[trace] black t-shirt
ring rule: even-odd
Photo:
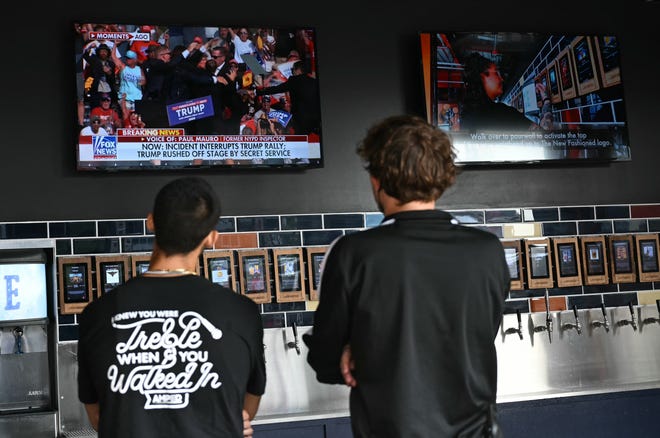
[[[80,402],[100,404],[99,437],[242,437],[242,410],[245,392],[262,396],[266,382],[262,324],[257,305],[252,300],[197,276],[174,277],[137,277],[105,294],[98,300],[87,306],[80,317],[80,336],[78,346],[78,388]]]
[[[353,372],[357,382],[350,395],[351,422],[355,438],[448,437],[477,437],[486,420],[488,409],[496,402],[497,384],[497,358],[494,340],[498,332],[510,280],[502,245],[495,234],[454,223],[450,214],[437,210],[401,212],[386,218],[381,226],[344,236],[335,242],[326,254],[320,288],[320,302],[315,314],[312,335],[302,336],[309,349],[307,360],[322,383],[344,383],[338,365],[344,345],[350,344],[355,365]]]

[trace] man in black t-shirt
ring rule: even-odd
[[[436,201],[454,181],[456,169],[451,141],[447,133],[416,116],[392,116],[371,127],[357,149],[369,174],[374,200],[385,218],[380,226],[339,237],[326,253],[322,270],[319,305],[315,312],[313,331],[302,337],[309,349],[307,360],[321,383],[345,384],[351,387],[350,408],[353,437],[358,438],[445,437],[481,438],[499,436],[496,422],[497,356],[494,341],[498,332],[510,281],[502,244],[495,234],[458,224],[449,213],[435,208]]]
[[[196,270],[201,250],[212,246],[217,234],[215,227],[220,213],[218,200],[210,185],[200,178],[185,177],[175,180],[163,187],[157,195],[152,213],[147,216],[147,227],[155,233],[154,247],[148,271],[103,295],[86,307],[80,318],[80,337],[78,345],[78,392],[92,425],[99,433],[99,437],[249,437],[253,433],[249,421],[255,416],[266,381],[263,345],[263,329],[257,305],[248,298],[198,276]]]

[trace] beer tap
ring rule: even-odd
[[[509,334],[517,333],[518,334],[520,339],[522,340],[523,339],[522,328],[522,323],[520,309],[516,309],[516,314],[517,318],[518,328],[515,328],[511,327],[506,329],[504,333],[505,336]]]
[[[300,347],[299,345],[299,341],[296,322],[295,321],[291,323],[291,325],[294,337],[294,341],[292,343],[291,341],[287,343],[287,347],[290,348],[295,348],[296,351],[299,356],[301,353]]]
[[[22,327],[18,326],[14,328],[12,332],[15,339],[14,349],[14,353],[17,354],[23,354],[23,336],[24,332]]]
[[[637,320],[635,315],[633,305],[631,300],[628,304],[629,309],[631,317],[628,321],[628,319],[624,319],[617,322],[617,326],[631,325],[634,331],[638,330],[637,329]]]
[[[574,314],[575,319],[575,323],[567,323],[562,325],[562,330],[572,329],[576,329],[577,333],[581,335],[582,327],[582,326],[578,316],[578,312],[576,304],[575,306],[574,304],[572,309]]]
[[[660,299],[656,299],[656,305],[658,312],[658,316],[657,318],[653,317],[650,317],[643,320],[642,324],[660,323]]]
[[[549,297],[549,293],[546,288],[545,295],[546,319],[546,324],[541,326],[534,326],[534,332],[538,332],[547,331],[550,344],[552,342],[553,322],[550,312]]]
[[[595,320],[591,323],[592,327],[604,327],[607,332],[609,332],[609,328],[610,328],[609,322],[607,318],[606,309],[604,303],[601,303],[601,310],[603,318],[602,322],[601,320]]]

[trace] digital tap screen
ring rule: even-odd
[[[212,282],[228,288],[232,288],[231,283],[232,278],[231,271],[231,262],[229,257],[218,257],[214,258],[210,258],[208,261],[208,268],[211,275],[210,278]]]
[[[243,268],[246,293],[262,293],[267,291],[266,287],[265,266],[265,257],[260,255],[261,256],[247,256],[243,257]]]
[[[100,262],[100,272],[96,274],[101,276],[101,285],[104,293],[108,292],[123,283],[125,276],[125,263],[118,261],[114,261],[110,262]]]
[[[518,256],[519,258],[518,252],[516,248],[508,247],[504,248],[505,255],[505,259],[508,267],[511,280],[520,280],[520,274],[518,268]]]
[[[612,246],[614,254],[614,269],[617,274],[630,273],[632,272],[632,266],[630,250],[630,243],[626,240],[616,240],[612,242]]]
[[[549,278],[549,270],[548,249],[547,245],[543,244],[543,245],[534,244],[529,246],[531,265],[531,278]]]
[[[652,272],[658,272],[659,269],[657,249],[655,240],[640,240],[639,245],[641,260],[641,268],[643,273]]]
[[[318,289],[320,285],[322,264],[325,256],[325,254],[312,254],[312,277],[314,289]]]
[[[591,276],[600,275],[604,275],[605,271],[604,259],[603,254],[603,246],[601,242],[586,242],[585,245],[585,255],[587,259],[586,268],[587,266],[587,274]]]
[[[573,277],[578,275],[578,268],[576,256],[576,248],[574,244],[570,243],[566,243],[564,244],[558,244],[557,247],[559,259],[559,272],[562,277]]]
[[[66,303],[84,303],[89,301],[87,281],[88,281],[87,263],[77,263],[75,264],[64,264],[63,269],[65,294],[64,298]]]
[[[149,266],[150,262],[148,261],[137,261],[135,267],[136,265],[136,273],[138,276],[143,274],[147,271],[149,270]]]
[[[299,291],[301,288],[301,282],[300,257],[295,254],[283,254],[277,256],[278,269],[279,283],[281,292],[286,292]]]

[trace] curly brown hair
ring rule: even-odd
[[[364,162],[367,171],[380,181],[381,188],[389,195],[404,203],[415,201],[434,201],[442,195],[446,189],[454,183],[456,175],[455,154],[449,135],[420,117],[411,115],[398,115],[388,117],[369,128],[365,137],[358,145],[357,152]]]

